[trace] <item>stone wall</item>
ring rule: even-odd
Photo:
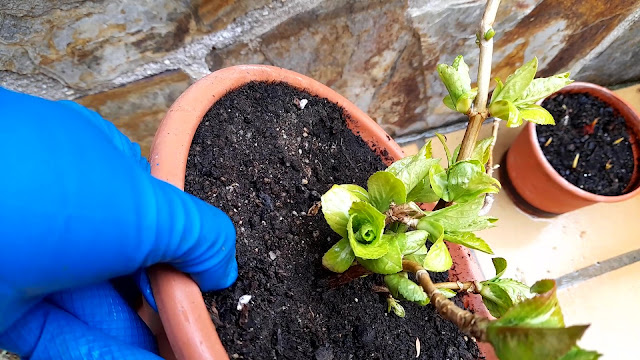
[[[277,65],[308,75],[335,89],[367,112],[391,134],[400,137],[460,120],[440,103],[445,90],[434,69],[439,62],[451,62],[457,54],[463,54],[474,72],[478,54],[474,33],[483,11],[484,0],[105,0],[3,0],[0,6],[0,86],[55,99],[74,99],[98,111],[141,144],[145,153],[163,112],[189,84],[211,71],[236,64],[253,63]],[[640,80],[640,66],[636,60],[640,54],[640,2],[627,0],[503,0],[497,20],[494,75],[503,78],[526,59],[538,55],[542,76],[569,69],[577,79],[608,85]]]

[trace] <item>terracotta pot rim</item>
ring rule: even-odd
[[[366,142],[369,147],[387,164],[404,156],[402,149],[383,129],[364,112],[335,91],[313,79],[289,70],[267,65],[238,65],[216,71],[195,82],[177,99],[167,112],[156,132],[149,157],[152,175],[183,189],[188,155],[192,140],[199,124],[212,105],[229,92],[251,81],[284,82],[291,86],[332,102],[343,108],[347,119],[347,127]],[[204,303],[200,289],[189,276],[179,272],[169,266],[158,265],[151,268],[150,277],[161,320],[172,348],[179,359],[229,359],[226,351],[222,346]],[[448,244],[456,269],[448,272],[452,281],[476,280],[483,277],[482,271],[468,250],[457,244]],[[484,316],[490,316],[480,297],[466,295],[465,306]],[[487,344],[478,343],[480,350],[488,359],[496,359],[491,347]]]
[[[636,188],[624,194],[612,196],[599,195],[583,190],[571,183],[559,174],[553,167],[542,151],[537,138],[536,124],[530,122],[525,125],[531,128],[529,140],[533,143],[535,151],[533,155],[542,159],[541,163],[544,171],[560,186],[568,192],[589,201],[610,203],[623,201],[640,194],[640,186],[636,186]],[[583,91],[595,90],[609,95],[620,101],[620,105],[628,108],[635,115],[635,119],[624,119],[628,123],[634,121],[639,124],[635,125],[640,127],[640,120],[639,116],[628,103],[616,95],[608,89],[595,84],[584,82],[574,82],[549,97],[564,93],[579,93]],[[602,101],[606,103],[616,111],[618,111],[618,106],[609,102],[604,99],[598,98]],[[631,186],[634,181],[633,176],[630,182]],[[636,136],[634,133],[629,136]],[[637,158],[633,161],[637,163]]]

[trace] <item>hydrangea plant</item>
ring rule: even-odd
[[[366,274],[381,274],[386,286],[376,291],[387,292],[388,310],[403,318],[405,314],[401,301],[413,302],[417,306],[433,304],[441,315],[453,322],[464,332],[480,341],[491,343],[499,359],[597,359],[600,354],[578,348],[576,344],[589,325],[566,326],[556,295],[556,283],[552,280],[540,280],[530,287],[516,280],[502,277],[507,266],[506,260],[499,257],[492,258],[496,273],[490,280],[433,284],[428,272],[444,272],[452,267],[452,258],[446,245],[446,241],[490,254],[494,254],[486,241],[474,233],[494,226],[497,219],[484,215],[487,204],[486,197],[500,190],[500,182],[490,175],[492,150],[495,137],[476,141],[481,124],[489,117],[505,120],[508,127],[516,127],[527,121],[545,125],[554,123],[553,117],[536,103],[571,82],[568,73],[535,79],[538,63],[536,58],[525,63],[503,82],[498,78],[492,96],[488,99],[488,74],[494,31],[492,27],[498,1],[489,0],[477,38],[481,50],[477,89],[472,87],[469,69],[462,56],[458,56],[451,65],[439,64],[437,70],[448,92],[443,101],[446,106],[469,117],[469,124],[462,144],[451,152],[441,134],[437,136],[444,147],[446,168],[441,165],[441,159],[433,158],[431,141],[427,142],[417,154],[396,161],[385,170],[374,173],[368,179],[366,189],[354,184],[335,185],[321,197],[322,210],[327,223],[342,238],[323,255],[322,266],[351,280]],[[459,292],[470,292],[479,294],[494,319],[483,317],[460,308],[449,299]],[[436,203],[434,210],[424,210],[421,204]]]

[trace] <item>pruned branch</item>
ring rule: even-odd
[[[487,104],[491,74],[491,69],[493,49],[493,37],[489,37],[485,36],[492,27],[495,20],[500,0],[488,0],[477,36],[480,49],[477,87],[478,85],[478,92],[474,102],[474,106],[468,114],[469,118],[469,122],[462,142],[460,151],[457,160],[466,160],[471,156],[475,144],[482,124],[488,115],[486,108]]]
[[[403,260],[403,270],[415,273],[416,278],[429,297],[432,303],[442,317],[452,322],[463,332],[475,338],[479,341],[487,341],[487,335],[486,330],[491,321],[487,318],[472,313],[459,307],[436,290],[438,289],[433,283],[427,271],[421,266],[415,262]]]

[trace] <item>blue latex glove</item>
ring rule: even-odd
[[[192,276],[204,291],[229,287],[237,278],[237,264],[235,260],[235,230],[229,218],[218,209],[150,175],[148,162],[141,157],[138,145],[132,143],[110,123],[96,113],[70,101],[55,102],[13,92],[0,88],[0,334],[0,347],[32,359],[156,359],[154,340],[146,326],[106,280],[137,272],[155,263],[168,263]]]

